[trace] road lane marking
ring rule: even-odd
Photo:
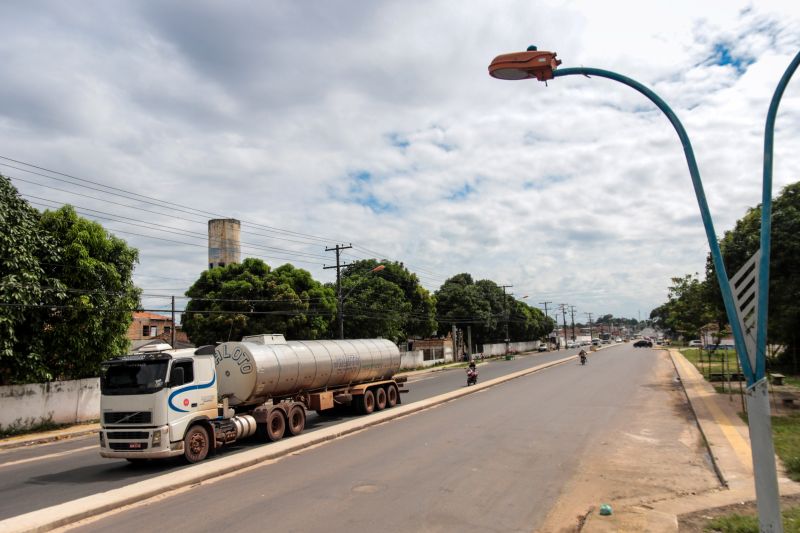
[[[33,457],[5,463],[0,463],[0,468],[27,463],[30,462],[43,460],[52,458],[61,457],[82,451],[85,451],[91,449],[97,449],[98,445],[94,444],[94,445],[84,447],[46,455]]]

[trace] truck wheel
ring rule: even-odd
[[[387,397],[385,389],[381,387],[375,388],[375,394],[376,410],[380,411],[386,407],[387,403]]]
[[[393,384],[389,384],[386,388],[387,404],[388,407],[394,407],[398,402],[398,390],[397,386]]]
[[[265,426],[267,440],[274,442],[280,440],[284,435],[286,427],[286,420],[282,412],[278,409],[274,409],[268,414]]]
[[[210,443],[207,430],[202,425],[193,425],[188,431],[184,439],[184,456],[187,462],[192,463],[200,462],[206,458],[210,449]]]
[[[291,408],[288,417],[288,423],[286,429],[286,436],[295,436],[300,434],[304,429],[306,418],[305,411],[300,405],[296,405]]]
[[[366,390],[363,395],[361,399],[360,406],[360,412],[363,414],[368,414],[372,413],[375,409],[375,396],[371,390]]]

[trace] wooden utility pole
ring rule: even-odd
[[[326,247],[325,251],[336,251],[336,266],[323,266],[324,269],[336,268],[337,308],[337,314],[339,334],[339,339],[344,339],[343,320],[343,302],[341,286],[341,269],[349,265],[340,262],[340,254],[342,250],[352,248],[352,245],[340,245],[338,244],[334,247]]]

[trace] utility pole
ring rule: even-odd
[[[174,350],[175,348],[176,336],[175,329],[176,331],[175,316],[175,299],[174,294],[171,298],[171,319],[172,323],[171,332],[171,345]]]
[[[571,318],[572,336],[572,340],[574,341],[576,340],[575,329],[575,325],[574,316],[576,307],[574,306],[570,306]]]
[[[352,245],[340,245],[338,244],[333,248],[326,247],[325,251],[336,251],[336,266],[323,266],[324,269],[336,268],[336,274],[337,302],[338,303],[337,310],[338,320],[339,338],[344,340],[343,319],[343,302],[341,286],[341,269],[349,265],[340,263],[340,254],[342,250],[352,248]]]
[[[544,305],[545,316],[549,319],[548,308],[547,309],[548,304],[553,303],[550,301],[546,301],[544,302],[539,302],[540,305]],[[547,333],[548,341],[547,339],[548,351],[550,345],[549,340],[551,331]]]
[[[566,315],[566,310],[567,304],[563,303],[559,305],[562,312],[563,326],[564,336],[565,342],[566,344],[567,336]]]
[[[590,343],[591,343],[593,338],[592,323],[592,313],[583,313],[588,316],[589,321],[590,337]]]
[[[501,287],[503,290],[504,296],[503,301],[504,305],[505,323],[505,354],[508,355],[509,351],[509,344],[510,340],[509,335],[509,323],[508,325],[509,317],[508,304],[506,294],[506,288],[510,288],[514,286],[510,285],[502,285]]]

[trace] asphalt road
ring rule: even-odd
[[[0,452],[0,520],[126,485],[186,467],[180,458],[172,459],[135,467],[126,461],[103,459],[98,455],[96,435],[43,445]],[[465,386],[465,373],[463,369],[450,369],[415,376],[409,379],[408,388],[410,392],[402,396],[403,403],[409,403],[441,394]],[[529,355],[509,361],[493,361],[479,366],[480,380],[487,380],[573,354],[578,350],[569,350]],[[309,412],[306,431],[312,431],[341,422],[341,417],[319,417]],[[266,445],[252,438],[222,449],[219,455],[234,454],[251,447]]]
[[[593,355],[585,368],[572,361],[397,420],[223,478],[181,490],[173,495],[79,526],[78,531],[134,531],[149,523],[168,531],[349,531],[365,529],[388,531],[533,531],[540,525],[592,442],[601,437],[614,440],[608,428],[618,426],[636,394],[656,365],[656,352],[619,345]],[[446,375],[437,378],[447,382],[454,378]]]

